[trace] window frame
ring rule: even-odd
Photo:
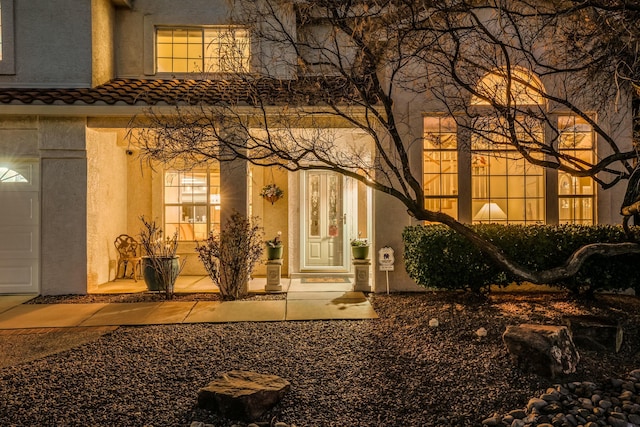
[[[557,180],[558,194],[558,220],[559,224],[572,224],[593,225],[597,223],[597,189],[598,187],[592,177],[577,178],[559,171]],[[559,153],[568,152],[574,157],[579,153],[589,153],[591,158],[589,161],[594,161],[597,155],[597,144],[595,131],[592,126],[579,116],[568,113],[566,114],[558,114],[556,119],[558,135],[557,140],[558,147],[557,148]],[[587,131],[590,135],[591,146],[587,148],[563,148],[561,144],[563,134],[567,134],[565,129],[576,128],[578,125],[577,121],[584,121],[584,123],[580,123],[588,126],[589,130]],[[578,208],[577,204],[582,204],[584,210],[585,201],[589,201],[590,218],[577,219],[575,213]],[[580,179],[586,179],[590,181],[590,194],[577,193],[576,189]],[[569,193],[563,193],[561,188],[562,184],[563,175],[571,178],[574,183],[568,185],[573,187]],[[570,218],[563,217],[560,210],[563,209],[563,199],[567,199],[571,203],[566,208],[571,210]],[[564,118],[572,121],[573,124],[563,128],[560,121]],[[572,134],[586,133],[575,130]]]
[[[163,171],[162,178],[163,197],[162,202],[164,229],[168,236],[172,234],[176,228],[180,231],[178,238],[179,242],[190,242],[206,239],[210,232],[219,233],[221,228],[220,217],[221,202],[220,183],[220,167],[210,167],[208,168],[198,168],[191,170],[167,169]],[[191,186],[179,182],[175,185],[167,185],[167,178],[168,174],[174,174],[178,180],[190,176],[192,180],[195,174],[204,174],[206,177],[204,201],[188,200],[181,200],[183,190],[187,194],[186,189]],[[185,208],[195,213],[204,211],[196,208],[204,208],[206,219],[185,217]],[[176,221],[170,221],[168,210],[176,207],[180,213]],[[194,239],[185,238],[182,229],[183,224],[191,227],[190,234]],[[205,231],[203,235],[199,235],[196,231],[196,225],[205,225]],[[168,201],[172,189],[176,189],[177,201]],[[219,211],[216,217],[211,213],[215,210]],[[200,194],[191,189],[191,195]],[[211,182],[217,175],[217,183]],[[217,194],[217,200],[211,197]],[[217,193],[211,190],[217,188]]]
[[[422,185],[424,196],[423,202],[425,209],[431,210],[428,203],[436,202],[439,208],[433,211],[444,212],[456,219],[459,217],[459,165],[457,125],[454,118],[450,116],[438,115],[424,115],[423,120],[422,175]],[[454,134],[454,140],[452,146],[445,148],[427,148],[428,143],[427,138],[429,134],[437,135],[450,134]],[[428,172],[425,166],[429,152],[437,155],[439,174]],[[443,155],[452,156],[446,160],[455,164],[455,172],[449,172],[443,173],[442,169]],[[427,180],[428,176],[437,176],[439,177],[439,184],[435,192],[431,192],[427,187]],[[450,193],[444,191],[443,176],[448,176],[455,184],[455,189]],[[438,120],[436,132],[431,131],[428,129],[435,129],[427,125],[427,120]],[[443,203],[452,203],[452,207],[443,210]],[[444,124],[445,121],[452,121],[448,125]]]
[[[153,30],[153,74],[160,76],[188,76],[192,77],[195,75],[225,75],[237,73],[245,74],[250,73],[251,69],[252,48],[250,31],[248,27],[240,25],[217,25],[205,26],[183,25],[154,25]],[[191,59],[187,53],[187,58],[178,58],[188,61],[199,60],[200,64],[196,65],[192,71],[188,71],[191,67],[187,62],[186,71],[176,71],[173,63],[176,59],[172,51],[172,56],[159,57],[159,32],[163,31],[184,31],[188,33],[200,32],[200,43],[199,56]],[[246,40],[246,57],[242,56],[240,59],[240,68],[232,70],[227,67],[220,65],[224,63],[219,60],[220,56],[218,54],[218,61],[212,64],[207,64],[207,60],[212,61],[216,56],[212,55],[207,55],[207,32],[219,31],[223,36],[226,31],[233,32],[245,32]],[[166,70],[160,71],[159,59],[168,59],[172,61],[171,70],[167,71]],[[178,43],[173,42],[165,44],[173,46]],[[218,50],[224,45],[218,42]],[[188,41],[185,48],[189,49]],[[197,46],[197,44],[192,44],[192,46]]]

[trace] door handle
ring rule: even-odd
[[[343,215],[343,225],[346,224],[347,219],[347,215],[345,212]]]

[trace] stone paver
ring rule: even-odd
[[[34,294],[26,295],[6,295],[0,296],[0,313],[1,313],[30,300],[38,296]]]
[[[168,302],[134,303],[113,303],[108,305],[83,322],[81,326],[122,325],[168,324],[178,323],[182,323],[195,304],[195,302]]]
[[[103,303],[95,304],[35,304],[19,305],[0,314],[0,329],[12,329],[42,327],[65,327],[78,326],[85,320],[107,305]]]
[[[362,292],[353,292],[350,283],[324,283],[320,286],[300,286],[298,280],[291,280],[286,300],[238,301],[192,301],[188,302],[172,301],[137,303],[49,304],[22,304],[35,296],[11,296],[0,296],[0,330],[39,328],[50,328],[166,324],[183,323],[212,323],[302,320],[373,319],[378,317],[370,303]],[[203,285],[202,279],[185,278],[184,287]],[[118,284],[112,289],[119,289]]]
[[[275,300],[273,301],[237,301],[215,302],[198,302],[194,308],[185,320],[185,323],[210,323],[234,322],[251,321],[284,321],[287,301],[283,300]]]
[[[287,301],[287,311],[286,320],[312,320],[365,319],[374,319],[378,317],[373,308],[368,301],[362,301],[359,299],[351,299],[340,298],[331,300],[291,300]]]

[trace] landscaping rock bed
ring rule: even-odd
[[[517,409],[502,415],[497,414],[483,421],[483,426],[498,426],[521,427],[565,426],[572,427],[580,426],[589,427],[607,426],[618,427],[640,427],[640,369],[630,372],[628,376],[622,379],[610,379],[600,384],[588,381],[567,383],[550,388],[538,398],[531,398],[524,409]]]
[[[276,375],[290,382],[292,387],[280,403],[254,424],[261,426],[378,426],[481,426],[483,421],[499,413],[501,424],[513,409],[524,411],[531,399],[542,395],[559,383],[583,383],[606,384],[607,378],[622,378],[640,367],[640,300],[627,296],[598,297],[597,302],[585,303],[568,300],[565,295],[496,295],[488,301],[478,301],[457,293],[431,293],[415,295],[369,296],[381,319],[374,320],[172,325],[120,328],[96,340],[65,352],[20,365],[0,368],[0,425],[25,426],[43,425],[92,426],[134,425],[169,426],[213,425],[218,427],[245,426],[249,423],[222,418],[214,412],[197,407],[197,392],[222,372],[237,369]],[[562,324],[563,315],[601,315],[619,318],[626,334],[619,353],[582,350],[576,372],[568,377],[554,380],[520,370],[510,358],[501,338],[506,326],[525,323]],[[438,326],[429,327],[430,319],[438,319]],[[567,385],[568,393],[579,395]],[[482,327],[487,334],[477,334]]]

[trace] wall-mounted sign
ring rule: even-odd
[[[379,264],[379,271],[394,271],[394,264],[395,260],[394,255],[394,250],[390,247],[386,246],[379,249],[379,256],[378,260]]]

